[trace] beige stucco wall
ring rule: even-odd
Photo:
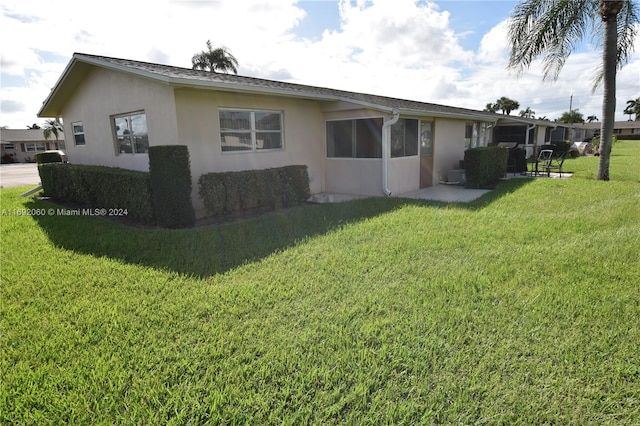
[[[420,156],[411,156],[413,157],[394,158],[390,159],[388,165],[388,188],[394,196],[419,189],[420,181]]]
[[[433,134],[434,142],[434,184],[438,184],[439,180],[446,180],[450,170],[459,169],[459,161],[464,159],[465,143],[465,126],[466,122],[464,120],[444,119],[435,119]]]
[[[359,159],[337,158],[326,158],[325,175],[325,182],[326,180],[325,192],[345,194],[380,196],[384,194],[382,190],[382,159]]]
[[[112,115],[144,110],[146,116],[150,146],[173,144],[178,143],[174,97],[172,87],[129,74],[95,68],[79,84],[74,94],[64,106],[62,112],[67,152],[70,162],[78,164],[95,164],[144,171],[148,171],[148,154],[117,154],[112,126]],[[76,146],[73,137],[72,123],[83,121],[86,145]]]
[[[189,147],[193,185],[193,198],[197,214],[204,214],[203,206],[198,194],[198,180],[201,175],[212,172],[238,171],[252,169],[262,169],[297,164],[307,165],[310,177],[310,189],[312,193],[323,192],[324,132],[324,121],[319,103],[302,99],[296,99],[272,96],[254,95],[225,92],[185,89],[176,89],[175,94],[179,141]],[[219,122],[219,108],[229,108],[275,110],[283,112],[284,132],[284,149],[260,152],[222,152]]]

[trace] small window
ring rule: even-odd
[[[279,111],[260,111],[238,110],[220,110],[219,115],[221,142],[221,146],[222,152],[251,152],[265,150],[275,150],[283,148],[283,114]]]
[[[421,124],[420,150],[421,155],[426,156],[433,155],[433,122],[426,122],[422,121]]]
[[[75,122],[77,123],[72,123],[72,125],[74,140],[76,146],[80,145],[84,145],[86,144],[85,140],[85,136],[82,122]]]
[[[117,152],[119,154],[144,154],[148,153],[149,143],[146,116],[144,112],[138,112],[125,115],[121,115],[113,117],[113,123],[115,135]]]
[[[4,149],[7,150],[15,150],[15,147],[13,143],[6,143],[8,144],[3,144]]]
[[[367,118],[365,119],[327,121],[326,126],[327,148],[327,157],[332,158],[382,158],[382,134],[383,118]]]
[[[25,143],[25,148],[26,152],[28,152],[45,151],[46,149],[45,143]]]

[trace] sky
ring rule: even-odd
[[[482,110],[486,104],[504,96],[519,101],[521,110],[530,107],[538,118],[556,119],[571,107],[584,115],[601,117],[602,88],[591,92],[594,75],[601,60],[601,52],[587,41],[570,57],[557,81],[543,81],[539,62],[520,75],[506,68],[508,56],[506,22],[517,1],[499,0],[222,0],[111,0],[107,2],[92,2],[84,0],[4,0],[0,6],[0,126],[20,128],[45,122],[36,114],[75,52],[137,60],[190,68],[192,55],[205,49],[207,39],[215,47],[226,46],[239,62],[238,74],[242,75]],[[640,40],[636,40],[636,51],[627,65],[618,72],[616,120],[629,119],[622,113],[628,100],[640,97]]]

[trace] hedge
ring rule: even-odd
[[[277,168],[220,173],[211,173],[203,175],[199,178],[199,194],[203,201],[209,216],[226,218],[243,216],[249,211],[270,211],[303,203],[310,197],[309,182],[307,167],[303,165],[295,165]]]
[[[54,163],[39,164],[38,169],[42,184],[44,195],[59,200],[81,204],[92,208],[127,209],[127,217],[135,221],[150,224],[155,224],[156,220],[154,213],[151,192],[149,173],[110,167]]]
[[[56,163],[63,163],[63,158],[59,152],[39,152],[35,154],[35,159],[37,164]]]
[[[497,183],[505,174],[507,170],[508,151],[505,147],[492,146],[488,147],[473,148],[466,150],[464,157],[466,184],[466,188],[493,188]]]
[[[195,223],[195,213],[193,207],[191,195],[192,188],[188,147],[180,145],[149,146],[149,170],[151,191],[154,210],[157,218],[158,224],[163,227],[174,228],[192,227]]]

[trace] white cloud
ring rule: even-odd
[[[1,68],[3,79],[0,96],[4,104],[0,124],[21,127],[42,120],[34,116],[74,52],[80,52],[190,67],[192,55],[206,47],[205,42],[210,39],[213,46],[227,46],[239,62],[239,74],[479,109],[503,95],[518,100],[523,108],[529,106],[539,114],[555,118],[568,109],[570,95],[574,94],[574,106],[584,113],[600,115],[601,90],[591,95],[592,78],[600,59],[599,52],[572,54],[557,82],[543,83],[539,61],[519,77],[506,69],[507,55],[506,21],[500,22],[485,34],[475,52],[463,48],[459,41],[471,33],[453,31],[449,13],[431,2],[411,0],[343,0],[339,1],[340,22],[313,39],[304,39],[295,35],[296,28],[307,16],[296,0],[223,0],[219,1],[183,0],[113,0],[107,3],[94,3],[77,0],[62,0],[56,3],[43,0],[5,0],[0,7],[0,37],[12,43],[3,43]],[[623,110],[626,100],[640,96],[640,53],[635,53],[631,62],[618,75],[618,111]],[[24,112],[16,111],[24,104]],[[640,40],[635,44],[640,51]]]

